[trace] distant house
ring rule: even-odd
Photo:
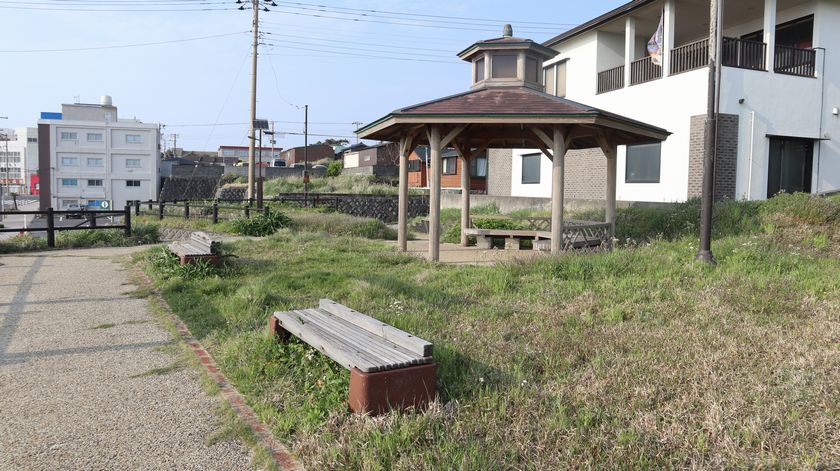
[[[306,147],[303,146],[291,148],[284,151],[278,157],[285,161],[287,166],[291,166],[304,163],[305,158],[311,164],[315,162],[327,159],[331,160],[335,158],[335,151],[332,146],[321,144],[317,144]]]
[[[408,181],[410,187],[429,188],[428,176],[429,172],[429,151],[427,147],[418,147],[409,157],[409,170]],[[445,190],[449,189],[460,190],[463,167],[454,149],[447,149],[442,152],[442,165],[441,188]],[[487,156],[486,152],[470,160],[470,190],[475,193],[485,193],[487,189]]]
[[[359,149],[354,151],[345,151],[343,155],[343,172],[346,174],[356,174],[389,177],[394,177],[398,176],[399,168],[399,155],[398,144],[394,143],[385,143]]]
[[[225,165],[233,165],[240,161],[247,162],[249,154],[249,146],[220,146],[217,153],[217,160],[213,162],[202,160],[202,162],[213,163],[221,163]],[[274,159],[282,158],[283,149],[279,147],[272,148],[263,146],[262,148],[255,148],[255,158],[257,161],[270,162]]]

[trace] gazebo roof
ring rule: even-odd
[[[552,125],[574,125],[575,130],[569,145],[570,150],[599,147],[598,134],[600,129],[609,131],[618,145],[637,144],[663,141],[670,133],[664,129],[593,107],[522,86],[482,88],[399,109],[357,131],[360,138],[387,141],[397,141],[413,128],[424,125],[469,125],[469,129],[462,134],[461,140],[466,146],[479,147],[491,139],[491,148],[515,148],[532,147],[536,137],[529,127]]]

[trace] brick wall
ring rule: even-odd
[[[606,158],[600,149],[586,149],[568,151],[565,160],[565,198],[569,199],[592,200],[600,200],[605,199],[606,191]]]
[[[511,190],[512,152],[510,149],[490,149],[488,153],[487,194],[491,195],[506,196],[510,196]]]
[[[739,122],[739,115],[721,114],[719,118],[717,155],[715,173],[715,200],[736,198],[737,159]],[[704,159],[705,115],[691,116],[689,159],[688,198],[699,197],[702,193],[703,163]]]

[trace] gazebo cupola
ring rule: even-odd
[[[523,86],[542,91],[544,87],[542,70],[544,61],[553,58],[557,52],[531,40],[513,37],[512,25],[505,25],[502,37],[477,42],[457,55],[462,59],[473,64],[472,88],[482,88],[498,86]]]

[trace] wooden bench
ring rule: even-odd
[[[214,240],[207,234],[203,232],[193,232],[186,241],[176,242],[169,244],[169,250],[178,256],[182,265],[196,262],[199,260],[204,260],[214,265],[218,266],[220,262],[220,258],[218,254],[218,248],[219,242]]]
[[[294,335],[350,370],[349,405],[352,411],[359,413],[381,414],[393,409],[402,410],[411,407],[423,407],[436,396],[436,365],[433,361],[431,343],[330,300],[322,299],[317,308],[274,313],[269,320],[269,330],[274,338],[283,341]]]
[[[525,240],[539,241],[542,240],[550,240],[552,234],[546,231],[528,230],[487,229],[469,228],[464,232],[469,236],[475,236],[477,241],[477,247],[480,249],[491,249],[493,238],[505,238],[505,249],[512,250],[521,250],[520,241]]]

